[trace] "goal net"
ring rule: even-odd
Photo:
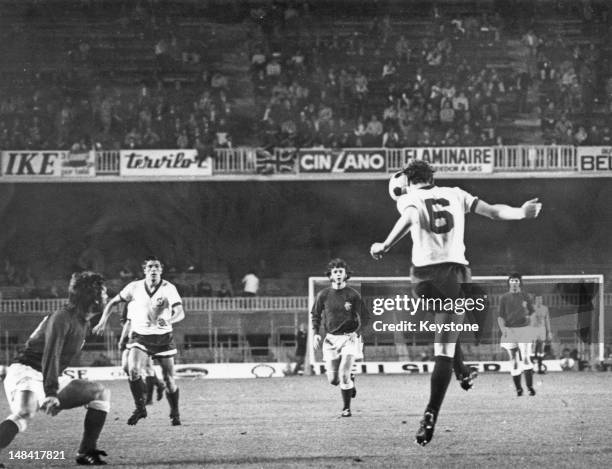
[[[363,331],[364,349],[364,361],[383,372],[429,371],[421,364],[433,361],[433,314],[413,302],[410,277],[352,277],[347,284],[360,293],[370,314],[370,322]],[[537,276],[524,276],[522,290],[528,294],[535,303],[546,307],[550,321],[550,339],[543,348],[545,355],[550,364],[558,364],[563,357],[571,356],[584,363],[603,362],[606,344],[605,339],[610,336],[605,328],[612,328],[612,321],[606,321],[604,305],[604,275],[542,275]],[[473,301],[470,308],[466,301],[465,319],[460,338],[466,361],[474,362],[507,362],[507,353],[500,346],[501,333],[497,321],[501,296],[508,291],[507,276],[474,276],[470,285]],[[308,350],[305,370],[319,374],[324,370],[321,351],[314,351],[311,313],[318,292],[331,285],[327,277],[309,277],[309,324]],[[549,369],[561,369],[556,365]]]

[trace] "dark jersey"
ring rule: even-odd
[[[81,349],[85,341],[89,326],[89,321],[78,315],[66,305],[54,313],[45,317],[28,339],[25,345],[25,349],[16,357],[15,362],[29,366],[43,374],[43,383],[46,396],[56,396],[59,388],[58,377],[66,368],[74,357]]]
[[[369,317],[367,310],[359,293],[352,288],[348,287],[338,290],[328,287],[318,293],[313,309],[311,313],[313,329],[315,334],[319,334],[320,327],[323,322],[326,332],[333,334],[340,334],[358,331],[368,323]]]
[[[516,293],[507,292],[500,298],[500,305],[499,316],[504,319],[506,327],[524,327],[530,325],[530,316],[534,311],[533,305],[527,293],[521,291]]]

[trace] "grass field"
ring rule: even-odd
[[[107,382],[113,393],[113,406],[98,446],[109,453],[108,462],[115,467],[303,468],[358,468],[467,467],[506,468],[529,467],[612,467],[612,373],[553,373],[536,378],[537,397],[516,397],[508,374],[482,374],[471,391],[465,392],[452,382],[431,444],[422,449],[412,441],[428,396],[429,375],[358,376],[358,397],[353,403],[353,418],[337,418],[341,407],[339,391],[329,386],[321,376],[274,379],[226,380],[180,380],[183,426],[170,427],[167,402],[162,401],[149,408],[149,417],[134,427],[127,426],[125,422],[132,409],[127,382]],[[62,413],[53,418],[39,414],[25,434],[20,435],[0,456],[6,467],[74,467],[74,453],[80,439],[84,410],[76,409]],[[65,450],[65,461],[10,461],[8,450]],[[3,398],[0,413],[8,415],[8,406]]]

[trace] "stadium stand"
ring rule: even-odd
[[[138,2],[129,6],[120,2],[66,2],[59,18],[57,6],[38,2],[3,2],[0,122],[0,146],[15,148],[107,148],[198,147],[203,152],[228,145],[303,146],[322,144],[330,146],[472,145],[521,142],[592,144],[612,139],[607,120],[609,113],[608,8],[605,2],[592,2],[587,12],[578,1],[559,8],[554,2],[523,2],[526,11],[519,16],[503,2],[385,2],[384,6],[374,2],[333,1],[314,4],[307,2],[230,2],[228,9],[215,2]],[[360,118],[364,125],[364,136],[357,135]],[[368,126],[373,114],[382,125]]]

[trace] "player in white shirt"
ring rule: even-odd
[[[178,403],[179,399],[179,391],[174,378],[174,356],[177,352],[172,333],[172,324],[181,321],[184,317],[182,301],[174,285],[161,278],[163,270],[161,262],[156,257],[149,257],[143,262],[144,279],[131,282],[116,296],[106,306],[99,322],[93,329],[93,333],[102,334],[114,306],[126,301],[131,330],[131,340],[126,346],[129,350],[128,360],[129,382],[136,408],[133,414],[128,420],[128,425],[134,425],[142,418],[146,418],[145,395],[146,387],[142,377],[142,370],[149,356],[157,359],[161,365],[163,377],[167,388],[166,395],[171,408],[170,416],[172,425],[181,425]]]
[[[433,169],[426,161],[414,160],[400,173],[394,176],[398,179],[405,178],[406,186],[391,194],[396,196],[400,217],[384,241],[373,243],[370,249],[371,256],[378,261],[410,231],[413,240],[411,276],[415,294],[426,298],[457,299],[465,297],[462,284],[470,282],[471,276],[465,256],[464,234],[465,214],[471,212],[496,220],[518,220],[537,217],[542,205],[535,199],[527,201],[520,208],[500,204],[491,205],[457,187],[450,188],[434,186]],[[430,398],[416,435],[416,442],[424,446],[432,440],[438,414],[451,378],[455,348],[459,333],[451,324],[461,324],[465,316],[446,311],[435,311],[435,324],[449,326],[436,333],[434,346],[435,366],[431,376]]]

